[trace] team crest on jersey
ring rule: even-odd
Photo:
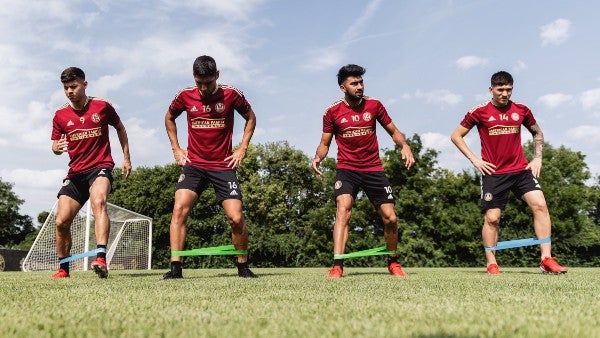
[[[511,115],[511,117],[513,120],[514,121],[518,121],[519,119],[519,114],[515,112],[514,111]]]
[[[342,182],[338,180],[338,181],[335,182],[335,186],[334,184],[335,189],[340,189],[342,186]]]
[[[80,119],[79,119],[82,124],[84,123],[85,119],[84,117],[80,117]]]
[[[98,114],[96,113],[94,113],[91,118],[92,118],[92,121],[96,123],[99,123],[100,122],[100,118]]]
[[[485,193],[484,196],[484,200],[488,202],[492,200],[493,199],[493,195],[492,194],[488,192],[489,193]]]
[[[225,106],[224,103],[220,102],[218,102],[215,106],[216,111],[220,113],[221,113],[225,110]]]
[[[179,177],[178,182],[179,183],[183,181],[185,179],[185,175],[183,174],[182,173]]]
[[[370,121],[372,117],[371,113],[367,112],[366,111],[363,115],[363,120],[368,121]]]

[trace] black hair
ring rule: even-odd
[[[196,58],[193,65],[193,76],[206,76],[215,75],[217,72],[217,68],[216,61],[211,56],[203,55]]]
[[[64,70],[61,74],[60,79],[62,83],[66,83],[77,80],[85,80],[85,74],[83,70],[77,67],[69,67]]]
[[[366,69],[360,66],[353,64],[349,64],[340,68],[337,75],[338,81],[338,85],[341,85],[348,77],[353,76],[363,76],[366,71]]]
[[[500,71],[495,73],[491,76],[491,85],[492,87],[496,86],[513,85],[513,77],[508,72],[504,71]]]

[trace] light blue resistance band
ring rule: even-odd
[[[97,249],[78,254],[67,257],[60,260],[59,264],[70,262],[81,258],[93,256],[100,252],[106,252],[106,248],[97,248]]]
[[[492,251],[501,250],[519,247],[536,245],[540,244],[549,243],[551,242],[551,236],[543,239],[530,238],[514,240],[499,242],[493,247],[485,247],[485,251]]]

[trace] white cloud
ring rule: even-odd
[[[596,125],[582,125],[569,129],[566,133],[570,139],[581,141],[584,141],[589,144],[593,143],[597,144],[600,143],[600,126]]]
[[[2,169],[0,171],[0,175],[3,181],[13,183],[21,188],[30,188],[34,189],[37,188],[41,189],[54,188],[58,189],[62,180],[66,174],[66,170],[61,169],[49,170],[36,170],[20,168],[10,170]]]
[[[92,90],[93,88],[94,96],[105,98],[108,96],[108,92],[113,91],[119,90],[123,87],[134,78],[136,77],[134,72],[128,70],[120,74],[110,75],[106,75],[102,76],[91,84],[89,86]]]
[[[539,98],[538,97],[538,102],[544,105],[549,108],[553,109],[559,106],[564,103],[571,101],[572,97],[573,96],[561,93],[551,93],[553,94],[548,94],[544,95]]]
[[[596,88],[584,92],[581,94],[580,99],[583,108],[587,110],[592,110],[600,108],[600,88]]]
[[[2,122],[0,125],[0,132],[3,136],[0,140],[0,146],[10,147],[14,149],[30,149],[47,150],[49,143],[51,128],[51,115],[49,115],[50,108],[46,104],[36,101],[32,101],[21,111],[16,111],[12,108],[0,106],[0,119]]]
[[[512,71],[513,73],[517,74],[524,70],[528,68],[527,64],[523,61],[521,60],[517,60],[515,65],[513,66]]]
[[[258,6],[265,2],[264,0],[230,0],[224,1],[202,0],[181,1],[179,0],[162,0],[162,2],[170,11],[178,11],[184,9],[196,11],[200,14],[206,16],[218,16],[232,21],[243,20],[250,20],[252,14]]]
[[[134,168],[142,165],[155,165],[156,158],[161,158],[163,161],[168,163],[172,158],[170,146],[166,134],[163,130],[159,130],[146,126],[147,121],[136,118],[122,120],[127,132],[130,150],[132,165]],[[120,168],[122,163],[123,155],[116,131],[111,128],[110,133],[110,139],[112,155],[115,162],[115,168]],[[180,126],[179,135],[179,139],[184,145],[187,141],[187,135],[184,130]],[[184,120],[180,120],[179,123],[183,123]]]
[[[459,58],[456,62],[457,66],[461,69],[463,70],[467,70],[475,67],[484,66],[488,64],[489,60],[486,58],[470,55],[472,56],[464,56]]]
[[[367,7],[357,19],[347,25],[348,29],[344,32],[338,41],[328,46],[315,48],[308,51],[309,56],[307,61],[303,68],[314,71],[319,71],[340,65],[345,57],[345,50],[351,43],[358,39],[360,34],[365,30],[383,0],[372,0],[367,6]]]
[[[551,23],[540,27],[540,37],[542,41],[542,47],[550,44],[559,45],[563,43],[568,39],[570,35],[571,25],[572,25],[570,20],[560,18]]]
[[[308,52],[309,53],[308,60],[304,68],[310,70],[317,71],[327,69],[335,66],[339,66],[342,62],[345,57],[345,55],[342,47],[336,46],[329,46],[327,47],[314,49]]]
[[[428,103],[436,104],[443,108],[450,106],[454,106],[462,101],[462,96],[458,94],[453,93],[445,89],[440,90],[435,90],[428,92],[424,92],[417,90],[414,95],[416,98],[423,99]]]
[[[455,171],[471,168],[470,163],[452,142],[449,135],[432,132],[421,133],[420,135],[424,148],[429,148],[439,152],[437,159],[439,168],[446,168]],[[472,135],[467,135],[464,139],[467,144],[476,154],[479,150],[479,145],[477,144],[478,138]]]

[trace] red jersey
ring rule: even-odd
[[[58,140],[65,134],[68,141],[68,153],[70,158],[69,167],[68,178],[75,174],[82,173],[93,169],[102,168],[114,168],[114,163],[111,154],[108,125],[115,126],[121,121],[115,110],[110,103],[99,98],[89,97],[84,107],[81,111],[74,110],[68,102],[56,111],[53,120],[53,124],[51,140]]]
[[[368,172],[383,171],[381,160],[379,154],[379,147],[376,132],[376,120],[384,127],[393,121],[379,100],[365,96],[360,104],[356,107],[349,107],[345,100],[339,100],[326,109],[323,119],[323,133],[334,133],[338,149],[337,160],[337,168]]]
[[[492,163],[496,166],[496,170],[494,174],[503,174],[524,171],[528,163],[523,150],[521,140],[521,125],[528,127],[534,125],[536,121],[532,113],[528,107],[522,104],[510,101],[505,107],[495,107],[491,101],[474,108],[468,112],[460,124],[464,127],[470,129],[474,126],[477,126],[481,142],[481,154],[484,161]]]
[[[215,93],[207,98],[201,96],[197,86],[186,88],[179,92],[168,108],[175,116],[179,116],[183,111],[187,111],[188,133],[188,157],[192,166],[209,170],[230,170],[225,159],[232,154],[232,141],[234,122],[234,109],[241,114],[245,114],[252,108],[241,91],[234,87],[223,84],[218,84]]]

